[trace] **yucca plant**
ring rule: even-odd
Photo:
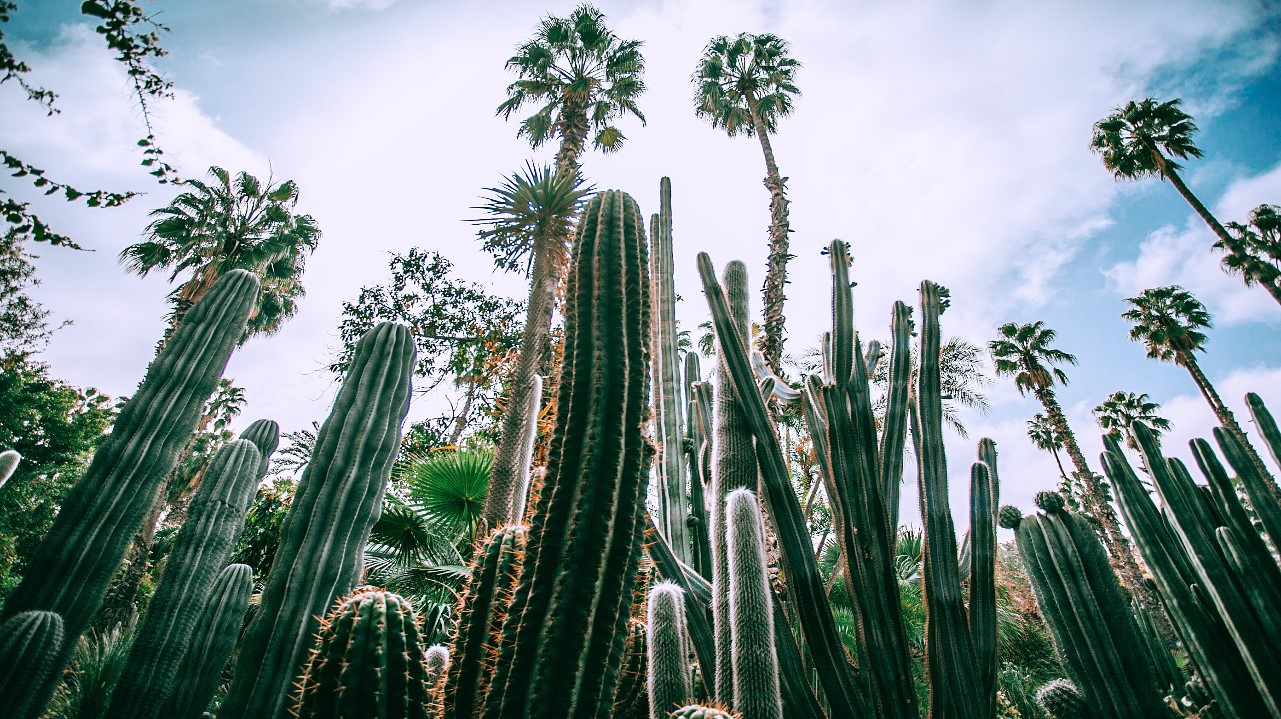
[[[79,639],[69,668],[44,714],[44,719],[99,719],[105,715],[114,689],[125,667],[131,645],[130,627],[118,625],[104,632],[88,632]]]

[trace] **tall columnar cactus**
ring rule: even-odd
[[[710,481],[710,449],[708,441],[711,431],[711,387],[702,381],[699,355],[694,351],[685,354],[683,378],[687,401],[686,405],[684,446],[689,479],[689,535],[691,546],[691,566],[706,578],[710,578],[713,573],[706,490]]]
[[[335,598],[349,591],[356,581],[369,531],[379,514],[385,489],[400,442],[400,431],[409,403],[415,348],[408,328],[385,322],[370,330],[356,345],[350,368],[328,418],[318,432],[315,446],[281,530],[281,542],[265,584],[259,608],[238,654],[236,674],[221,712],[242,719],[280,719],[284,714],[290,689],[302,665],[318,625],[316,617],[324,613]]]
[[[1240,716],[1281,715],[1281,654],[1277,648],[1281,634],[1275,618],[1281,614],[1281,600],[1275,596],[1275,587],[1281,583],[1281,570],[1244,515],[1228,475],[1207,442],[1196,440],[1191,444],[1200,469],[1210,480],[1210,496],[1197,486],[1180,461],[1163,457],[1155,437],[1147,428],[1137,423],[1133,431],[1164,509],[1158,510],[1126,461],[1116,441],[1105,438],[1104,466],[1116,489],[1120,506],[1188,652],[1209,693],[1222,705]],[[1260,485],[1258,476],[1234,437],[1216,431],[1216,437],[1247,488],[1254,486],[1261,517],[1276,506]]]
[[[731,490],[742,487],[755,487],[757,483],[757,460],[745,409],[732,383],[723,380],[728,374],[726,346],[735,340],[746,346],[750,324],[748,276],[743,262],[731,261],[724,267],[723,278],[729,318],[725,329],[717,328],[719,375],[722,379],[713,389],[713,407],[711,457],[711,486],[707,501],[710,508],[708,531],[711,546],[712,574],[712,613],[716,652],[713,697],[727,704],[733,704],[732,641],[729,596],[729,573],[725,535],[725,500]]]
[[[62,620],[58,615],[48,611],[32,610],[16,614],[0,625],[0,694],[16,698],[16,702],[4,705],[6,713],[11,716],[24,716],[34,713],[27,692],[31,687],[41,686],[57,674],[55,666],[65,639]]]
[[[689,658],[690,648],[684,593],[677,585],[665,581],[654,585],[649,592],[647,618],[648,687],[650,719],[666,719],[671,711],[686,705],[693,697]]]
[[[985,471],[972,470],[970,527],[969,534],[971,551],[968,619],[976,656],[975,675],[978,685],[983,717],[994,716],[996,711],[997,625],[996,587],[995,577],[997,555],[996,518],[999,487],[996,446],[992,439],[984,438],[979,443],[978,459]]]
[[[650,456],[642,425],[647,411],[650,315],[647,251],[639,210],[630,196],[611,190],[597,195],[584,210],[577,232],[567,290],[566,329],[557,414],[546,478],[533,513],[525,560],[503,633],[495,679],[485,699],[485,717],[541,719],[545,717],[604,717],[611,711],[643,536],[644,486]]]
[[[1044,514],[1032,514],[1017,523],[1016,543],[1032,583],[1038,605],[1051,630],[1055,645],[1071,678],[1101,715],[1121,719],[1149,719],[1170,716],[1161,702],[1156,679],[1137,626],[1096,533],[1084,519],[1066,510],[1062,496],[1055,492],[1041,492],[1036,499]]]
[[[4,485],[13,474],[19,464],[21,457],[19,453],[15,450],[7,450],[0,453],[0,488]]]
[[[660,182],[660,212],[652,216],[651,231],[650,277],[652,282],[653,320],[653,360],[658,380],[654,389],[655,421],[658,430],[660,458],[659,512],[661,517],[660,527],[679,558],[688,564],[692,559],[687,520],[689,516],[689,497],[686,489],[687,475],[681,422],[684,408],[681,398],[680,373],[675,309],[674,268],[672,236],[671,182],[669,178],[663,177]]]
[[[521,521],[526,512],[526,506],[531,480],[531,470],[538,431],[538,425],[543,389],[543,377],[535,373],[531,379],[531,386],[524,416],[525,420],[520,429],[522,436],[519,455],[519,465],[515,468],[511,516],[511,522]]]
[[[133,636],[132,646],[120,681],[114,690],[106,717],[110,719],[148,719],[161,716],[175,687],[175,677],[194,634],[207,628],[202,622],[202,609],[219,573],[229,558],[243,526],[245,513],[256,486],[262,456],[252,442],[241,439],[226,444],[215,454],[192,500],[187,520],[179,531],[158,586]]]
[[[363,591],[340,601],[321,625],[316,648],[312,652],[301,677],[293,715],[299,719],[354,719],[358,717],[376,717],[380,719],[427,719],[430,715],[428,696],[430,688],[426,651],[412,608],[404,599],[393,593],[382,591]]]
[[[230,564],[219,573],[204,605],[200,631],[194,635],[175,678],[176,684],[169,694],[169,702],[160,715],[177,719],[201,719],[222,680],[222,673],[239,637],[245,613],[248,608],[253,589],[253,569],[246,564]]]
[[[4,619],[29,610],[48,610],[62,616],[66,641],[55,663],[55,678],[66,664],[77,641],[101,605],[113,575],[156,500],[157,495],[194,430],[203,407],[218,382],[233,349],[241,337],[258,293],[258,279],[248,272],[237,270],[224,275],[190,311],[148,368],[146,378],[118,416],[111,433],[95,455],[82,480],[68,493],[54,524],[30,558],[25,576],[4,607]],[[0,694],[0,706],[28,705],[37,714],[54,691],[53,680],[40,685],[17,686]]]
[[[468,582],[458,602],[457,623],[451,645],[451,659],[445,680],[442,701],[444,719],[469,719],[478,715],[482,700],[489,689],[494,669],[493,648],[498,645],[499,636],[517,578],[527,536],[527,528],[521,525],[511,525],[495,530],[483,543],[472,562]]]
[[[734,708],[747,717],[758,719],[781,719],[783,714],[778,661],[774,639],[772,598],[766,562],[763,523],[755,495],[751,490],[737,489],[726,497],[726,514],[732,636],[732,668],[734,692]]]
[[[255,481],[260,480],[268,473],[271,457],[279,446],[280,434],[279,424],[271,420],[259,419],[250,424],[239,436],[239,439],[251,441],[258,450],[261,458]]]

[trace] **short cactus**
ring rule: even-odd
[[[696,704],[683,707],[668,715],[674,719],[743,719],[740,715],[715,706],[698,705]]]
[[[0,625],[0,694],[11,696],[20,695],[22,690],[40,685],[49,680],[56,673],[54,665],[64,640],[63,622],[59,616],[51,612],[35,610],[19,613]],[[5,710],[15,716],[21,716],[32,710],[29,702],[8,704]]]
[[[1039,688],[1036,693],[1036,703],[1054,719],[1089,719],[1092,715],[1086,698],[1070,680],[1064,679],[1057,679],[1046,683]]]
[[[665,581],[653,586],[649,592],[647,617],[648,689],[651,719],[664,719],[672,709],[686,705],[693,696],[689,659],[690,651],[684,592],[675,584]]]
[[[1008,529],[1017,530],[1023,519],[1023,512],[1013,505],[1005,505],[999,508],[997,517],[999,526]]]
[[[748,489],[737,489],[726,497],[727,555],[729,570],[729,596],[732,633],[732,664],[734,707],[745,716],[755,719],[782,719],[783,713],[779,677],[779,667],[774,638],[772,598],[766,564],[763,523],[755,494]]]
[[[299,719],[350,719],[369,717],[385,719],[427,719],[430,715],[428,696],[431,687],[426,653],[412,609],[404,599],[393,593],[381,591],[368,591],[340,600],[321,625],[318,646],[313,650],[300,679],[297,700],[293,713]]]
[[[443,645],[433,645],[427,649],[425,657],[426,667],[426,681],[429,688],[434,687],[441,676],[447,671],[450,661],[449,648]]]
[[[1062,494],[1056,491],[1041,491],[1036,494],[1034,498],[1034,502],[1037,507],[1048,514],[1058,513],[1064,511],[1066,507],[1066,501]]]
[[[253,590],[253,569],[246,564],[230,564],[218,574],[204,607],[200,631],[193,637],[176,676],[177,683],[170,695],[170,702],[160,715],[176,719],[201,719],[222,680],[223,671],[239,637]]]

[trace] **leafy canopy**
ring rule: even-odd
[[[1124,300],[1132,308],[1122,314],[1123,318],[1131,322],[1130,339],[1144,344],[1148,357],[1164,361],[1172,361],[1181,365],[1191,361],[1194,352],[1203,351],[1208,337],[1201,330],[1212,327],[1212,318],[1203,304],[1187,291],[1177,285],[1144,290],[1139,296]]]
[[[758,131],[753,118],[753,108],[766,132],[775,133],[777,120],[792,114],[794,97],[801,94],[794,81],[800,63],[790,57],[788,43],[775,35],[742,33],[734,37],[720,36],[712,39],[707,46],[692,79],[695,89],[695,113],[732,136],[743,133],[751,137]]]
[[[1016,387],[1022,395],[1030,391],[1035,393],[1052,388],[1055,383],[1066,385],[1068,381],[1067,375],[1055,364],[1076,364],[1075,355],[1050,347],[1056,337],[1056,331],[1044,326],[1043,320],[1025,324],[1007,323],[998,328],[999,338],[988,345],[994,361],[995,370],[998,376],[1013,376]]]
[[[584,187],[582,176],[558,173],[546,166],[537,166],[527,161],[524,169],[505,178],[501,186],[486,188],[481,205],[471,208],[484,212],[486,216],[469,221],[482,227],[478,234],[485,251],[492,255],[497,269],[530,272],[535,246],[553,248],[552,265],[558,267],[568,249],[567,240],[572,234],[573,221],[585,197],[595,189],[591,186]]]
[[[1157,437],[1171,428],[1171,422],[1157,414],[1160,404],[1150,400],[1149,394],[1120,391],[1110,394],[1105,401],[1092,410],[1099,426],[1105,433],[1119,437],[1125,436],[1127,443],[1131,441],[1132,427],[1135,422],[1140,422],[1152,430]]]
[[[1227,251],[1220,264],[1228,273],[1240,275],[1247,287],[1255,284],[1274,285],[1281,279],[1281,209],[1274,205],[1264,204],[1253,209],[1246,223],[1228,222],[1225,228],[1237,241],[1230,247],[1220,238],[1213,247]]]
[[[632,115],[645,122],[645,117],[635,103],[644,90],[644,60],[640,51],[642,41],[620,39],[605,24],[605,14],[590,5],[582,4],[565,17],[546,16],[541,22],[533,38],[518,47],[517,52],[506,62],[506,69],[516,72],[520,78],[507,87],[507,98],[496,110],[506,120],[527,105],[539,105],[537,112],[522,122],[517,136],[526,138],[535,149],[556,137],[564,138],[566,128],[586,122],[585,131],[595,131],[594,146],[607,153],[621,148],[626,136],[611,122],[623,116]]]
[[[1149,176],[1157,176],[1164,179],[1169,171],[1181,169],[1181,165],[1171,158],[1202,157],[1202,151],[1193,144],[1192,138],[1198,129],[1191,116],[1181,110],[1179,99],[1162,102],[1151,97],[1137,102],[1131,101],[1094,125],[1090,146],[1092,151],[1100,155],[1104,165],[1118,179],[1136,180]]]

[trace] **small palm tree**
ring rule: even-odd
[[[1187,370],[1221,425],[1240,442],[1261,476],[1269,478],[1269,485],[1276,496],[1281,497],[1275,481],[1233,415],[1202,370],[1195,356],[1197,352],[1204,352],[1208,338],[1202,330],[1212,328],[1212,319],[1205,306],[1190,293],[1179,286],[1167,286],[1145,290],[1138,296],[1125,300],[1131,308],[1121,315],[1132,324],[1129,336],[1133,341],[1142,342],[1149,358],[1175,363]]]
[[[1093,410],[1098,424],[1105,433],[1124,439],[1128,448],[1137,449],[1137,443],[1133,434],[1132,427],[1135,422],[1140,422],[1152,430],[1153,434],[1159,436],[1171,428],[1171,422],[1155,413],[1160,409],[1160,404],[1150,400],[1146,393],[1137,394],[1132,392],[1116,391]]]
[[[1231,222],[1227,223],[1226,230],[1235,238],[1235,244],[1224,243],[1221,239],[1214,246],[1227,252],[1220,263],[1226,272],[1240,276],[1247,286],[1257,285],[1265,288],[1277,302],[1281,304],[1281,213],[1281,208],[1263,203],[1252,211],[1246,224]]]
[[[1080,492],[1066,471],[1060,457],[1059,450],[1064,448],[1063,440],[1045,414],[1037,413],[1027,423],[1027,433],[1029,438],[1036,447],[1051,453],[1055,461],[1061,476],[1060,487],[1060,492],[1073,510],[1079,510],[1077,498]]]
[[[523,260],[530,273],[530,286],[525,325],[521,335],[518,358],[509,385],[509,398],[500,429],[502,439],[520,437],[520,425],[534,388],[534,377],[548,350],[556,293],[565,263],[573,219],[590,188],[584,188],[577,172],[565,174],[527,164],[523,173],[513,174],[487,196],[478,208],[488,215],[473,222],[484,227],[478,235],[501,268],[520,268]],[[518,441],[500,441],[493,463],[492,484],[483,517],[488,527],[498,527],[521,519],[510,515],[518,504],[516,494],[524,489],[514,479],[525,469],[517,466],[525,460]]]
[[[642,41],[620,39],[606,25],[603,13],[591,5],[583,4],[574,9],[568,17],[547,16],[540,23],[534,37],[520,46],[506,64],[507,69],[516,72],[520,78],[507,87],[507,98],[498,108],[497,113],[507,119],[528,104],[541,105],[535,114],[522,121],[518,135],[527,139],[536,148],[556,138],[561,141],[556,160],[556,172],[563,176],[578,176],[578,159],[584,150],[588,132],[595,131],[593,145],[604,152],[618,151],[625,140],[623,133],[611,123],[618,118],[632,114],[644,124],[645,118],[635,102],[645,89],[643,80],[644,60],[640,51]]]
[[[695,86],[695,112],[732,137],[741,134],[759,138],[768,171],[764,182],[771,195],[771,212],[768,271],[764,285],[764,316],[765,336],[762,349],[768,365],[775,373],[782,374],[784,287],[787,281],[790,226],[785,188],[786,178],[780,175],[769,136],[776,131],[778,120],[793,113],[793,97],[801,94],[794,81],[800,63],[789,56],[788,43],[775,35],[742,33],[734,37],[718,36],[708,43],[692,80]]]
[[[1121,532],[1116,514],[1109,501],[1110,494],[1102,478],[1091,470],[1055,395],[1054,385],[1067,385],[1068,377],[1057,364],[1077,364],[1073,354],[1051,347],[1057,333],[1040,321],[1027,324],[1007,323],[998,328],[999,338],[989,344],[997,375],[1013,376],[1016,388],[1023,394],[1030,392],[1041,402],[1050,426],[1063,444],[1075,468],[1074,480],[1084,506],[1103,526],[1103,539],[1131,591],[1143,597],[1145,606],[1156,606],[1156,601],[1142,584],[1142,576],[1130,545]],[[1070,491],[1064,498],[1071,499]]]
[[[166,206],[150,213],[156,219],[147,227],[144,241],[124,248],[119,259],[125,268],[142,276],[159,269],[171,270],[170,282],[189,272],[189,277],[170,294],[172,329],[178,325],[190,307],[210,289],[218,278],[234,269],[245,269],[259,276],[262,287],[244,338],[259,334],[272,335],[297,311],[297,302],[305,293],[301,281],[306,258],[316,250],[321,234],[311,215],[293,213],[300,193],[295,182],[265,183],[243,171],[232,178],[224,168],[210,167],[210,183],[187,179],[184,183],[189,189]]]
[[[1223,261],[1224,267],[1229,273],[1240,273],[1248,286],[1257,282],[1271,293],[1276,301],[1281,304],[1281,290],[1274,275],[1269,282],[1253,275],[1256,269],[1267,271],[1254,265],[1260,258],[1252,253],[1248,239],[1236,236],[1217,219],[1184,182],[1179,172],[1183,168],[1177,160],[1203,157],[1203,152],[1193,143],[1193,137],[1198,130],[1193,118],[1181,109],[1181,100],[1177,99],[1162,102],[1153,97],[1138,101],[1132,101],[1114,111],[1094,125],[1090,148],[1101,156],[1104,166],[1119,180],[1136,180],[1152,177],[1168,180],[1217,237],[1214,247],[1227,253]]]

